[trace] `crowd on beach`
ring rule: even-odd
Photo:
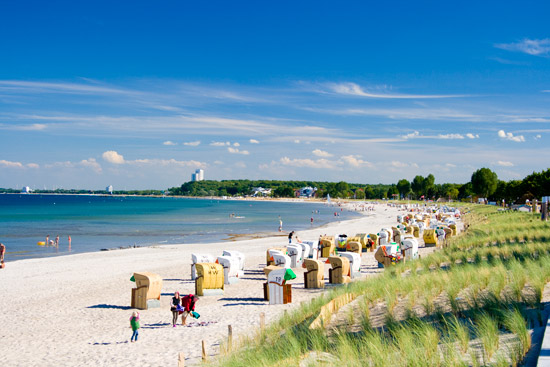
[[[173,296],[170,304],[171,308],[170,309],[172,313],[172,324],[175,329],[179,315],[181,315],[181,325],[184,326],[187,324],[187,317],[190,316],[197,319],[201,316],[195,311],[195,307],[200,298],[192,293],[185,296],[181,297],[179,292],[176,291]],[[133,342],[137,342],[138,340],[140,325],[140,312],[134,311],[130,318],[130,326],[133,332],[130,341]]]

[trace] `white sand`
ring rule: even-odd
[[[319,294],[322,290],[307,290],[303,288],[303,269],[295,269],[298,278],[293,281],[293,303],[286,305],[270,305],[264,301],[262,284],[266,279],[261,271],[265,265],[265,251],[270,247],[287,244],[286,232],[278,237],[209,244],[170,245],[82,254],[43,259],[33,259],[10,262],[0,273],[0,332],[1,360],[5,366],[29,365],[56,366],[177,366],[178,352],[185,353],[186,365],[199,364],[201,354],[201,341],[205,340],[208,354],[215,355],[219,350],[219,344],[227,335],[228,325],[232,325],[234,340],[240,335],[252,335],[258,330],[260,313],[264,312],[268,323],[280,315]],[[169,306],[172,295],[176,290],[183,294],[194,293],[194,282],[190,280],[191,253],[209,253],[219,257],[224,249],[239,250],[246,255],[245,277],[237,284],[227,286],[223,296],[202,297],[195,310],[202,315],[200,321],[212,321],[216,323],[201,327],[172,327]],[[135,271],[147,271],[159,274],[164,278],[160,308],[141,310],[141,327],[138,343],[130,343],[131,329],[129,325],[131,289],[134,285],[129,279]],[[371,233],[396,224],[397,209],[375,204],[375,210],[364,217],[298,233],[301,240],[316,240],[320,234],[336,235],[343,233],[350,235],[361,232]],[[372,253],[363,253],[362,277],[379,271]],[[285,228],[290,229],[291,223],[285,223]]]

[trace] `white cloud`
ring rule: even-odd
[[[236,154],[249,155],[249,152],[246,150],[241,151],[237,148],[227,147],[229,153]]]
[[[171,141],[166,141],[162,143],[164,144],[162,145],[169,146],[174,146],[178,144]]]
[[[252,144],[259,144],[260,142],[258,140],[254,139],[251,139],[248,141]]]
[[[13,162],[4,160],[0,160],[0,167],[15,168],[22,168],[25,166],[20,162]]]
[[[498,132],[498,136],[502,139],[518,142],[525,142],[525,139],[523,135],[520,135],[514,136],[513,133],[508,132],[507,134],[504,130],[499,130]]]
[[[311,159],[291,159],[287,157],[284,157],[280,159],[281,164],[288,166],[298,167],[319,168],[321,169],[326,168],[335,168],[334,162],[324,159],[313,160]]]
[[[497,163],[497,165],[505,167],[512,167],[515,165],[511,162],[507,161],[500,161],[500,159]]]
[[[444,134],[439,134],[438,137],[440,139],[464,139],[464,136],[460,134],[448,134],[442,135]]]
[[[17,129],[21,130],[28,131],[41,131],[46,129],[47,126],[48,125],[35,123],[36,124],[26,125],[21,126]]]
[[[230,142],[212,142],[211,141],[210,146],[213,146],[222,147],[231,145]]]
[[[369,98],[392,99],[434,99],[445,98],[464,97],[464,95],[424,95],[389,93],[382,93],[367,91],[357,84],[352,82],[345,82],[343,83],[330,83],[326,84],[329,90],[335,93],[345,95],[365,97]]]
[[[414,133],[410,133],[402,136],[402,138],[407,139],[411,139],[416,138],[420,136],[420,133],[417,131],[412,132]]]
[[[300,144],[300,140],[299,139],[295,139],[294,142],[294,143],[299,144]]]
[[[362,160],[359,156],[353,155],[349,155],[347,156],[342,156],[341,159],[343,162],[351,166],[356,167],[369,167],[371,168],[375,166],[370,162]]]
[[[234,145],[232,146],[238,147],[241,145],[237,142],[236,142],[232,144]]]
[[[86,94],[90,93],[105,94],[114,94],[129,93],[121,89],[86,84],[66,83],[24,81],[10,80],[0,80],[0,88],[20,90],[21,89],[39,92],[66,93],[81,93]]]
[[[206,167],[205,163],[200,162],[192,160],[188,161],[180,161],[173,159],[138,159],[131,161],[125,161],[125,163],[133,165],[144,165],[165,166],[169,166],[190,167]]]
[[[464,139],[464,135],[455,133],[446,134],[430,135],[421,135],[418,131],[414,131],[414,132],[404,135],[401,136],[401,138],[406,139],[417,139],[415,138],[424,139],[441,139],[445,140]],[[472,134],[469,135],[473,136],[470,138],[474,138],[476,137]]]
[[[467,137],[470,139],[475,139],[479,138],[479,135],[477,134],[467,133],[466,136]]]
[[[454,164],[450,163],[446,163],[445,166],[451,168],[455,168],[458,167]]]
[[[524,39],[517,43],[499,44],[493,45],[497,48],[503,49],[509,51],[525,53],[530,55],[537,56],[548,56],[550,53],[550,39],[546,38],[547,39]]]
[[[100,164],[93,158],[88,158],[90,159],[80,161],[79,164],[80,166],[92,168],[95,172],[100,173],[102,172],[102,168]]]
[[[34,163],[22,164],[24,163],[4,160],[0,160],[0,167],[9,168],[13,168],[22,169],[27,168],[32,169],[36,169],[40,167],[38,164]]]
[[[333,155],[325,151],[323,151],[319,149],[316,149],[311,152],[316,156],[321,157],[329,157],[333,156]]]
[[[124,157],[116,152],[117,151],[107,151],[102,154],[102,158],[106,161],[113,164],[121,164],[125,163]]]
[[[537,140],[542,138],[541,134],[537,134],[534,139]]]
[[[184,142],[183,145],[188,146],[197,146],[201,144],[201,142],[199,141],[195,141],[191,142]]]
[[[392,161],[390,165],[396,168],[404,168],[409,166],[409,164],[403,162],[397,161]]]

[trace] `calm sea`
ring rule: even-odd
[[[20,259],[62,255],[137,245],[201,243],[209,243],[228,239],[231,235],[257,233],[273,233],[278,231],[279,215],[283,222],[283,232],[313,228],[309,218],[314,217],[314,227],[336,220],[344,220],[358,215],[353,212],[342,211],[321,204],[176,198],[170,197],[158,198],[93,196],[72,195],[0,194],[0,241],[7,246],[6,262]],[[59,235],[59,248],[38,246],[36,242],[45,241],[47,234],[52,241]],[[71,249],[68,245],[69,234],[72,239]],[[334,216],[335,209],[339,214],[338,218]]]

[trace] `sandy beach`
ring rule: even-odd
[[[162,366],[177,365],[178,353],[184,352],[187,366],[199,364],[201,355],[201,340],[205,341],[208,353],[211,357],[218,353],[220,344],[227,335],[228,325],[232,325],[234,338],[255,333],[259,327],[260,313],[265,313],[267,324],[283,313],[318,295],[322,290],[304,289],[302,268],[294,269],[298,277],[290,282],[293,286],[293,303],[285,305],[269,305],[263,298],[262,283],[266,280],[262,270],[265,265],[265,253],[268,248],[287,244],[287,234],[292,228],[292,223],[285,223],[285,231],[276,237],[207,244],[168,245],[71,255],[52,258],[23,260],[9,263],[0,273],[0,341],[3,364],[7,366],[29,365],[52,366]],[[194,293],[194,283],[190,275],[191,253],[208,253],[218,257],[224,250],[238,250],[246,255],[245,276],[237,284],[227,285],[223,296],[201,297],[196,310],[201,316],[200,321],[211,322],[207,326],[171,327],[170,300],[175,290],[183,294]],[[133,310],[130,306],[131,290],[135,283],[130,281],[131,274],[142,271],[157,273],[163,277],[161,307],[141,311],[141,327],[138,343],[129,343],[132,332],[128,320]],[[322,234],[334,235],[344,233],[351,235],[361,232],[376,232],[383,227],[395,226],[398,209],[377,203],[374,210],[357,219],[333,223],[324,227],[298,232],[301,240],[316,240]],[[361,276],[365,277],[380,272],[371,252],[362,254]],[[421,255],[434,249],[420,248]],[[329,265],[325,269],[327,280]],[[188,319],[192,326],[194,320]]]

